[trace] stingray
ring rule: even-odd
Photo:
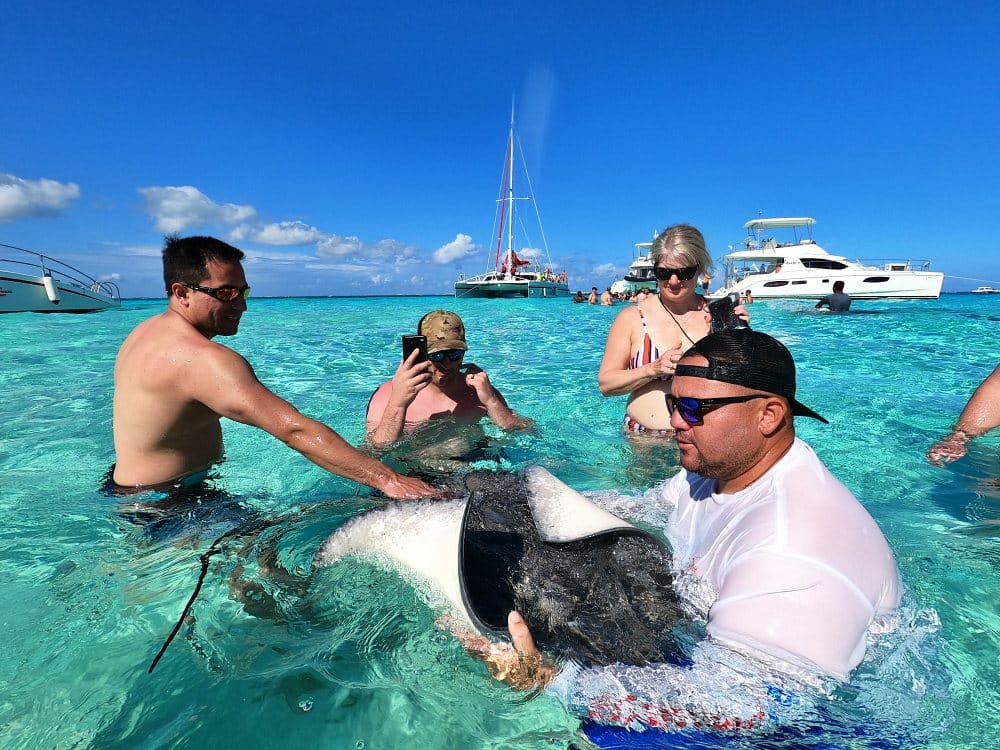
[[[394,503],[352,519],[328,538],[314,556],[314,566],[329,565],[345,557],[362,555],[386,562],[429,585],[433,599],[443,600],[455,615],[483,634],[506,637],[507,615],[514,608],[522,614],[540,648],[555,657],[587,665],[621,663],[638,665],[676,660],[689,627],[673,587],[670,550],[657,537],[603,510],[538,466],[519,473],[478,471],[461,477],[463,500]]]

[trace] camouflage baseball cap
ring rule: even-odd
[[[445,310],[435,310],[425,315],[418,325],[418,333],[427,337],[427,348],[429,353],[442,350],[468,350],[465,338],[465,330],[461,318],[453,312]]]

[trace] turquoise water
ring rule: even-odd
[[[4,605],[0,619],[0,746],[11,748],[194,748],[211,747],[355,748],[562,747],[578,741],[578,720],[547,694],[528,700],[497,684],[455,642],[434,630],[435,612],[397,575],[354,560],[310,573],[311,554],[331,531],[373,503],[351,483],[329,476],[259,430],[226,424],[227,457],[216,483],[277,524],[254,537],[228,541],[213,558],[192,616],[151,676],[146,670],[194,589],[201,555],[215,538],[242,520],[240,514],[205,520],[195,533],[154,542],[120,517],[98,486],[113,457],[111,429],[112,367],[118,345],[135,324],[162,309],[162,301],[130,301],[119,311],[90,316],[0,315],[0,582]],[[789,344],[800,366],[800,399],[831,420],[830,426],[798,419],[799,432],[870,510],[894,547],[908,592],[899,632],[887,638],[824,710],[735,740],[737,747],[866,747],[883,735],[891,746],[980,747],[997,738],[995,716],[1000,707],[1000,435],[976,441],[969,456],[946,470],[931,467],[922,458],[928,445],[947,430],[973,389],[996,366],[1000,308],[993,298],[951,294],[935,302],[856,302],[857,315],[816,314],[798,302],[755,303],[753,324]],[[537,431],[502,439],[505,466],[539,463],[579,490],[639,493],[674,471],[671,451],[630,445],[619,429],[624,400],[600,397],[595,378],[607,329],[618,308],[607,309],[557,300],[458,300],[443,298],[253,299],[239,335],[226,341],[249,358],[264,383],[357,444],[369,393],[395,368],[400,335],[432,307],[450,306],[466,319],[472,359],[484,367],[515,409],[538,420]],[[283,581],[261,569],[260,552],[271,548],[289,577]]]

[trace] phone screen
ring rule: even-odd
[[[415,362],[427,361],[427,340],[425,336],[421,335],[403,335],[402,342],[403,359],[406,360],[414,349],[418,349],[420,352]]]

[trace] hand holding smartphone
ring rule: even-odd
[[[402,352],[404,361],[408,358],[413,350],[416,349],[420,352],[416,358],[415,363],[423,362],[427,360],[427,340],[426,336],[420,335],[402,335]]]
[[[711,316],[711,332],[715,332],[732,329],[741,329],[750,327],[744,321],[735,315],[734,308],[739,302],[739,295],[735,292],[713,301],[707,306]]]

